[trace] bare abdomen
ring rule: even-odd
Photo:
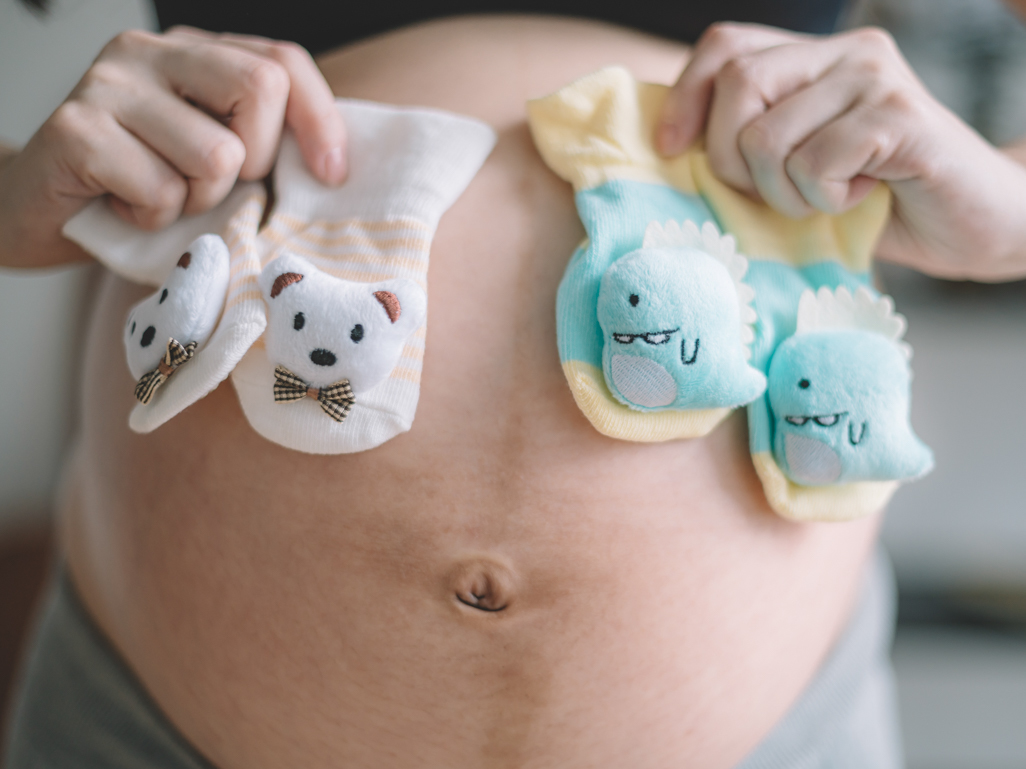
[[[321,65],[339,95],[448,109],[484,118],[500,131],[499,146],[440,226],[431,255],[427,346],[421,401],[412,431],[359,455],[307,456],[267,442],[249,428],[228,383],[153,434],[137,436],[126,429],[133,389],[120,346],[122,318],[144,290],[109,277],[100,291],[89,336],[81,439],[72,468],[64,524],[71,569],[88,605],[161,706],[190,740],[224,769],[274,767],[728,767],[765,735],[807,682],[846,618],[876,522],[798,526],[778,520],[766,507],[747,455],[744,419],[736,416],[706,439],[644,446],[603,438],[578,413],[559,368],[554,329],[555,286],[581,233],[569,188],[543,166],[524,127],[524,103],[606,64],[624,63],[641,78],[671,82],[685,60],[683,48],[608,26],[563,20],[490,18],[443,21],[381,37],[325,58]]]

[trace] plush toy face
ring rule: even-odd
[[[213,332],[224,305],[230,277],[228,248],[219,236],[208,234],[197,238],[182,255],[169,277],[157,292],[136,305],[130,312],[123,334],[129,369],[136,380],[155,368],[165,352],[170,337],[184,345],[194,341],[201,347]]]
[[[602,278],[598,302],[598,317],[604,336],[603,365],[606,382],[616,399],[637,410],[711,408],[735,406],[752,401],[765,390],[765,376],[748,365],[741,337],[741,317],[736,285],[724,266],[714,258],[693,248],[645,248],[629,253],[615,262]]]
[[[321,388],[348,378],[354,394],[368,390],[384,380],[395,367],[405,342],[423,324],[426,314],[426,295],[416,283],[403,278],[375,283],[352,282],[329,276],[298,256],[286,254],[267,265],[261,274],[260,285],[269,309],[269,322],[265,338],[267,353],[273,364],[284,366],[311,386]]]
[[[857,481],[910,479],[926,474],[933,466],[932,452],[914,435],[909,421],[910,373],[906,358],[897,345],[878,333],[857,330],[828,330],[796,335],[783,342],[773,356],[769,370],[769,402],[775,420],[774,455],[783,472],[797,484],[812,486]]]

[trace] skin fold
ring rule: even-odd
[[[752,749],[799,696],[845,624],[879,525],[876,519],[840,524],[790,524],[769,511],[748,457],[745,418],[738,413],[705,439],[640,445],[598,435],[576,408],[559,367],[553,310],[557,283],[582,232],[569,187],[544,167],[527,133],[524,104],[606,64],[625,63],[640,79],[673,83],[688,55],[682,46],[593,22],[495,17],[435,21],[353,45],[317,62],[334,92],[341,96],[446,109],[484,119],[499,131],[498,146],[465,193],[442,219],[431,253],[427,347],[420,405],[412,431],[366,453],[336,456],[301,455],[264,440],[248,427],[229,382],[150,435],[135,435],[126,428],[134,383],[124,364],[120,333],[128,308],[150,290],[105,276],[89,322],[81,387],[81,425],[61,496],[62,542],[74,580],[92,614],[175,726],[219,767],[467,767],[730,767]]]

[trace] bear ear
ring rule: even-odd
[[[270,291],[270,298],[275,298],[287,287],[295,283],[302,281],[304,277],[301,273],[287,272],[277,276],[274,281]]]
[[[393,292],[383,290],[374,292],[374,296],[385,310],[390,320],[393,324],[400,318],[401,312],[401,307],[399,299]]]
[[[188,269],[191,263],[192,255],[189,251],[183,253],[177,263],[177,267],[184,269]]]

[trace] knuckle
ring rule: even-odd
[[[227,177],[235,178],[245,159],[246,153],[245,147],[240,139],[232,134],[214,142],[203,159],[202,170],[202,177],[209,179],[221,179]]]
[[[716,76],[716,88],[743,89],[753,87],[758,77],[758,67],[752,58],[742,56],[733,58],[727,61]]]
[[[698,41],[698,46],[713,48],[732,48],[742,33],[743,27],[737,23],[720,21],[709,26]]]
[[[92,158],[96,156],[103,128],[102,123],[92,109],[74,100],[69,100],[60,105],[40,129],[40,134],[47,144],[74,166],[83,167]]]
[[[74,100],[64,102],[55,110],[44,124],[41,130],[55,138],[77,137],[83,134],[88,134],[87,129],[91,121],[86,107]]]
[[[172,219],[176,217],[185,199],[188,189],[186,181],[181,177],[170,173],[166,178],[155,185],[149,203],[150,209],[161,214],[170,215]]]
[[[109,88],[119,88],[124,85],[126,78],[125,74],[119,65],[109,60],[99,60],[90,67],[80,81],[80,88],[84,90],[91,90]]]
[[[787,158],[784,167],[788,177],[803,189],[818,186],[824,172],[823,159],[812,152],[804,149],[800,149]]]
[[[272,50],[274,58],[283,65],[290,69],[297,66],[304,66],[312,64],[313,60],[308,51],[302,46],[297,43],[289,41],[276,41],[273,45]]]
[[[782,155],[785,148],[781,146],[780,135],[768,121],[761,119],[756,119],[743,129],[738,139],[739,148],[746,157],[773,158]]]
[[[248,91],[260,97],[279,97],[288,93],[290,83],[288,74],[284,67],[275,60],[263,58],[255,62],[247,74],[245,85]]]
[[[892,56],[899,55],[899,48],[892,34],[883,28],[870,26],[855,30],[853,34],[857,42],[859,49],[880,56]]]
[[[105,54],[112,55],[129,54],[137,51],[153,42],[157,36],[144,30],[130,29],[121,32],[109,41],[101,52],[101,57]]]
[[[896,88],[894,89],[889,89],[881,99],[877,109],[883,112],[913,116],[917,114],[919,110],[919,102],[914,95],[905,90]]]

